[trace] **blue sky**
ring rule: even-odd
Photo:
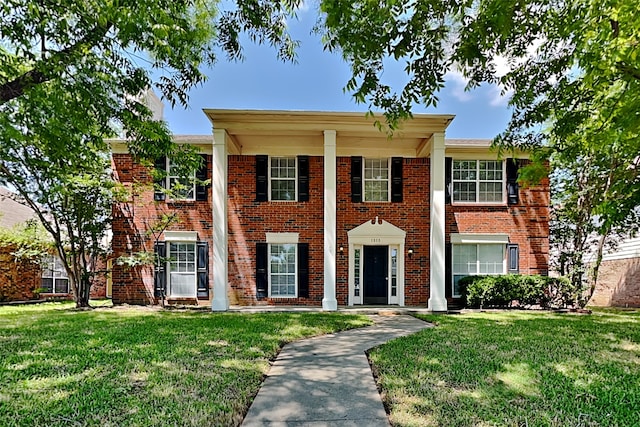
[[[366,111],[367,104],[357,104],[343,88],[350,76],[349,68],[339,55],[323,51],[319,36],[310,33],[316,19],[315,10],[300,10],[297,19],[289,22],[289,30],[293,37],[301,42],[297,55],[297,63],[284,63],[276,59],[276,51],[268,46],[244,45],[245,60],[241,62],[228,62],[223,56],[208,72],[209,79],[204,85],[191,91],[188,110],[177,105],[173,110],[167,105],[165,109],[165,118],[174,134],[211,134],[210,123],[202,112],[202,108],[344,111]],[[440,102],[436,108],[417,107],[413,113],[455,114],[456,118],[447,130],[447,138],[492,138],[505,128],[510,116],[506,99],[501,97],[496,87],[485,86],[470,92],[464,92],[464,80],[458,74],[449,74],[445,89],[439,94]],[[403,63],[386,71],[384,79],[398,90],[405,77],[402,69]]]

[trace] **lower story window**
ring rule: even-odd
[[[505,244],[460,244],[452,246],[453,254],[453,263],[452,267],[453,273],[453,296],[461,296],[459,284],[461,278],[472,275],[492,275],[505,274],[506,265],[505,260]]]
[[[182,243],[180,242],[170,242],[169,247],[169,295],[173,297],[194,297],[196,294],[196,244],[189,242]]]
[[[41,279],[41,287],[43,288],[45,293],[56,293],[65,294],[69,293],[69,281],[67,273],[61,260],[57,256],[49,255],[43,260],[43,271]]]
[[[296,297],[296,244],[269,244],[269,275],[270,297]]]

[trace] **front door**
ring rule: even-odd
[[[388,251],[388,246],[364,246],[364,304],[388,304]]]

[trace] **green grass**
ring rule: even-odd
[[[640,426],[640,311],[596,311],[593,315],[558,314],[539,312],[507,312],[475,313],[447,316],[420,316],[426,320],[437,323],[437,327],[424,330],[417,334],[390,342],[374,350],[370,355],[394,426]]]
[[[72,303],[48,303],[35,306],[0,307],[0,426],[166,426],[171,425],[226,426],[239,424],[270,365],[283,343],[302,338],[371,324],[365,316],[322,313],[283,313],[241,314],[182,311],[163,311],[141,308],[101,308],[91,311],[72,310]]]

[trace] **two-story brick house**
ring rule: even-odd
[[[454,115],[416,115],[390,137],[374,125],[375,120],[360,113],[227,110],[204,110],[213,125],[213,136],[176,136],[176,142],[197,145],[205,159],[203,170],[194,172],[198,178],[212,182],[208,187],[190,186],[174,200],[139,184],[152,183],[149,169],[134,163],[121,142],[113,144],[114,171],[125,186],[140,189],[132,200],[114,206],[114,256],[154,250],[166,261],[157,266],[113,267],[113,302],[155,304],[162,298],[211,304],[213,310],[225,310],[232,304],[316,305],[332,311],[339,305],[379,304],[421,306],[443,312],[459,294],[457,281],[468,274],[547,273],[548,258],[549,189],[547,180],[533,188],[517,188],[518,167],[528,158],[525,153],[499,160],[487,140],[445,140],[445,132]],[[149,232],[159,217],[172,212],[179,218],[163,231]],[[181,178],[172,175],[169,159],[159,159],[155,166],[168,172],[163,186],[170,187]]]

